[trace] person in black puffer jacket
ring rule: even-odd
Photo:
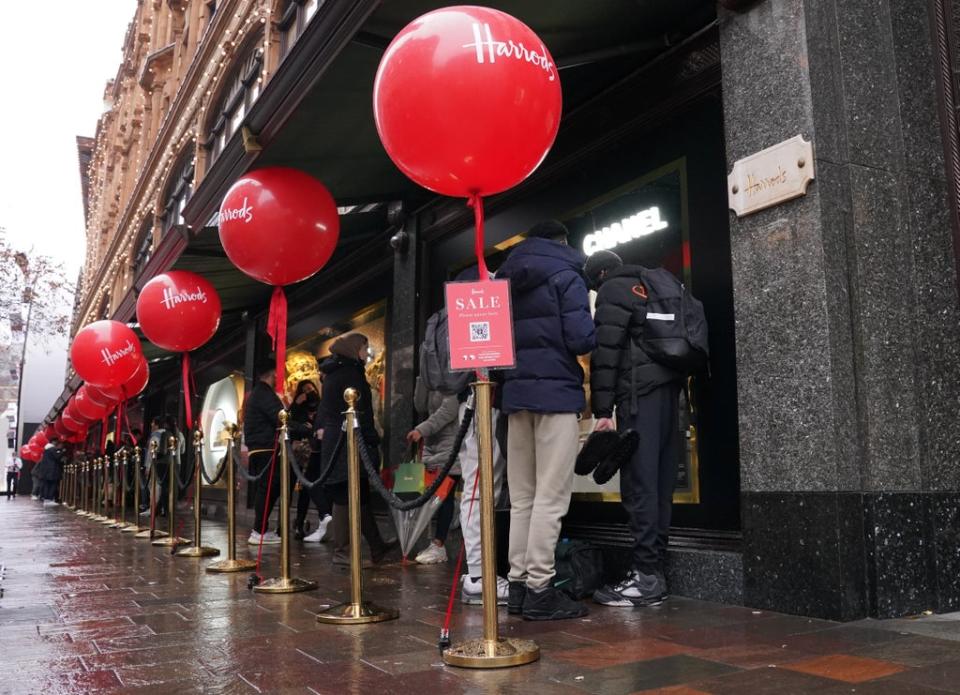
[[[640,436],[640,442],[632,458],[620,471],[621,498],[628,515],[634,541],[632,569],[621,583],[603,587],[595,593],[594,600],[604,605],[626,607],[655,605],[661,602],[667,591],[663,573],[679,454],[678,398],[683,375],[653,361],[638,345],[647,293],[641,277],[644,267],[623,264],[619,256],[609,251],[597,251],[586,263],[585,272],[592,287],[598,289],[595,316],[598,346],[591,358],[591,408],[597,421],[595,429],[599,431],[614,429],[612,417],[616,410],[618,430],[634,429]]]
[[[375,457],[379,457],[380,436],[374,424],[372,391],[366,379],[365,364],[369,351],[368,337],[358,333],[338,337],[330,347],[331,355],[322,361],[319,368],[324,375],[322,393],[318,415],[320,425],[323,429],[322,446],[323,466],[333,466],[325,482],[327,495],[333,504],[333,538],[334,546],[333,563],[343,565],[349,565],[348,465],[346,441],[342,446],[335,461],[329,461],[340,437],[347,404],[344,399],[344,392],[348,387],[357,390],[359,397],[355,405],[359,423],[359,434],[368,452]],[[365,468],[361,463],[360,470],[361,530],[370,548],[373,561],[379,562],[398,545],[396,541],[384,542],[369,504],[370,487]]]
[[[569,508],[579,434],[578,415],[585,409],[584,375],[576,356],[589,353],[597,346],[583,271],[584,255],[566,244],[567,230],[559,221],[547,221],[534,226],[526,240],[517,245],[496,275],[510,280],[516,350],[516,368],[504,373],[502,408],[509,415],[507,469],[511,503],[509,550],[510,566],[507,610],[532,621],[581,617],[587,609],[551,585],[555,572],[555,550],[563,517]]]

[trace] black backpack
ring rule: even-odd
[[[635,306],[633,321],[633,337],[637,345],[654,361],[678,372],[687,374],[695,372],[707,365],[709,354],[707,324],[702,303],[693,297],[681,281],[671,272],[662,268],[642,270],[641,275],[642,286],[635,293],[641,298]]]
[[[600,548],[586,541],[563,539],[556,545],[555,556],[555,575],[553,579],[553,586],[561,590],[572,598],[577,600],[590,596],[602,586],[603,570],[603,557]]]

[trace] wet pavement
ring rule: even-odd
[[[960,643],[911,633],[902,625],[841,624],[674,597],[657,608],[629,610],[593,606],[587,619],[532,624],[500,612],[503,635],[533,639],[541,646],[542,660],[532,665],[493,671],[473,671],[443,666],[436,645],[454,564],[429,566],[390,564],[366,572],[366,597],[401,610],[399,621],[355,627],[319,625],[313,616],[327,605],[345,600],[348,591],[346,570],[331,566],[328,546],[294,544],[294,575],[319,581],[319,591],[281,596],[256,595],[247,589],[247,574],[211,575],[202,570],[211,559],[175,558],[167,550],[87,520],[62,507],[45,509],[28,498],[0,499],[0,651],[4,667],[0,693],[176,693],[438,693],[651,693],[819,694],[860,693],[960,693]],[[481,611],[455,604],[453,640],[480,636]],[[205,521],[205,544],[224,547],[224,525]],[[264,548],[264,576],[276,576],[280,546]],[[254,555],[242,543],[239,556]]]

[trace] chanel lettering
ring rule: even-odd
[[[521,43],[516,43],[511,40],[505,41],[494,40],[489,24],[485,23],[481,24],[474,22],[472,28],[475,42],[463,44],[464,48],[475,48],[477,62],[481,64],[488,62],[494,64],[497,58],[512,58],[530,63],[540,68],[547,73],[548,81],[554,81],[556,77],[554,66],[549,58],[545,47],[540,46],[541,53],[527,48]]]
[[[161,301],[165,308],[169,310],[182,303],[189,302],[207,303],[207,296],[203,290],[198,287],[195,292],[191,292],[183,290],[175,294],[168,288],[163,289],[163,298]]]
[[[242,207],[236,208],[228,208],[219,212],[218,217],[218,223],[221,224],[225,221],[230,221],[243,219],[244,223],[249,223],[253,218],[253,208],[248,203],[248,198],[245,196]]]
[[[124,357],[133,353],[136,349],[135,345],[130,341],[127,341],[127,344],[123,347],[116,351],[112,352],[105,348],[101,350],[102,361],[108,366],[111,366]]]

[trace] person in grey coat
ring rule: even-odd
[[[459,428],[459,401],[457,395],[429,389],[421,376],[416,382],[414,404],[417,411],[428,414],[427,418],[407,434],[407,441],[413,444],[423,444],[422,461],[426,469],[437,472],[449,460]],[[451,494],[444,499],[437,513],[435,534],[429,546],[415,557],[416,561],[422,564],[434,564],[446,562],[448,558],[445,543],[453,518],[456,497]],[[460,469],[456,462],[449,474],[459,483]]]

